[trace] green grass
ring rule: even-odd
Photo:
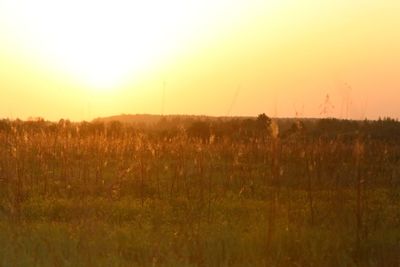
[[[136,199],[127,197],[116,200],[89,197],[80,199],[42,198],[30,199],[22,203],[18,219],[3,217],[0,224],[0,252],[1,266],[266,266],[355,266],[359,264],[366,266],[395,266],[400,258],[398,252],[400,237],[399,219],[400,215],[400,206],[394,206],[383,191],[374,191],[370,193],[371,209],[375,211],[366,218],[370,233],[362,245],[362,263],[357,262],[354,221],[354,200],[350,191],[343,192],[343,204],[338,210],[329,192],[316,192],[317,213],[315,225],[310,224],[307,207],[306,192],[290,190],[282,193],[273,219],[275,231],[269,231],[269,213],[272,201],[248,199],[233,196],[214,200],[209,216],[207,205],[183,198],[168,200],[146,199],[144,206]],[[372,205],[385,209],[380,210]]]

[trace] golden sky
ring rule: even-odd
[[[264,112],[271,116],[288,117],[300,116],[309,117],[332,116],[343,118],[375,118],[382,116],[400,117],[400,1],[380,0],[348,1],[268,0],[168,0],[127,1],[117,0],[73,0],[65,1],[43,0],[0,0],[0,117],[20,118],[25,119],[31,116],[40,116],[52,120],[67,118],[74,120],[89,120],[95,117],[126,113],[233,115],[255,115]],[[327,94],[333,107],[325,114],[320,114]]]

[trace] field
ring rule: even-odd
[[[307,122],[295,121],[287,127],[260,114],[256,119],[184,122],[163,121],[153,127],[144,127],[113,122],[73,123],[64,120],[57,123],[44,122],[0,121],[0,266],[400,266],[400,129],[398,121],[355,122],[328,120]]]

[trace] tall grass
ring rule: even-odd
[[[331,137],[313,136],[300,131],[283,138],[275,121],[257,137],[241,138],[234,134],[221,137],[213,135],[209,138],[191,136],[183,127],[174,135],[160,135],[154,130],[146,131],[119,124],[33,124],[9,121],[0,131],[0,266],[354,266],[398,266],[400,262],[400,207],[399,180],[400,142],[389,143],[383,139],[373,139],[359,135],[353,138],[337,135]],[[243,134],[247,129],[237,129]]]

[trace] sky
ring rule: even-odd
[[[400,1],[382,0],[349,1],[269,0],[168,0],[131,1],[113,0],[75,0],[65,1],[43,0],[0,0],[0,118],[18,118],[41,117],[51,120],[66,118],[73,120],[90,120],[96,117],[123,114],[190,114],[222,116],[255,116],[261,113],[274,117],[330,117],[358,119],[385,117],[400,118]]]

